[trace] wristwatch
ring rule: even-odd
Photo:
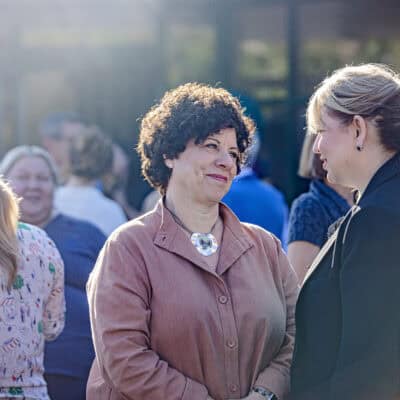
[[[254,392],[258,393],[264,397],[268,400],[278,400],[277,396],[272,392],[262,387],[256,386],[252,388]]]

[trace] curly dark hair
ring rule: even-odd
[[[71,143],[70,152],[71,168],[71,172],[73,175],[88,179],[88,180],[99,179],[111,169],[113,161],[113,154],[112,141],[106,136],[96,127],[90,127],[88,128],[83,128],[81,133]]]
[[[250,144],[255,128],[253,121],[245,115],[238,99],[230,94],[227,90],[197,83],[187,83],[165,93],[160,102],[151,108],[142,120],[139,141],[137,150],[141,158],[142,173],[149,183],[164,195],[170,178],[171,170],[165,166],[165,158],[174,159],[185,150],[188,142],[193,138],[196,144],[202,143],[211,135],[216,133],[225,128],[231,128],[235,129],[240,156],[237,162],[237,168],[238,174],[245,157],[245,153]]]

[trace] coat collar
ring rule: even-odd
[[[358,201],[358,205],[361,207],[365,205],[368,201],[369,196],[377,189],[381,186],[386,182],[391,179],[395,176],[400,174],[400,152],[394,155],[394,156],[381,166],[372,178],[367,186],[366,190]]]
[[[180,256],[199,267],[210,272],[207,264],[204,259],[190,242],[184,230],[177,224],[169,211],[165,207],[162,199],[160,199],[155,210],[160,219],[160,225],[154,240],[154,244]],[[220,251],[217,269],[218,274],[221,275],[246,251],[253,245],[249,238],[244,231],[240,222],[230,209],[222,203],[219,204],[220,215],[223,221],[224,227],[222,238],[220,245]]]
[[[319,266],[322,259],[323,259],[334,244],[337,238],[338,234],[338,229],[336,229],[336,230],[329,238],[325,243],[311,264],[308,269],[301,285],[302,286],[303,286],[312,274],[318,267]]]
[[[343,225],[343,234],[342,241],[344,242],[349,224],[352,217],[364,206],[368,203],[369,196],[379,188],[386,182],[395,176],[400,174],[400,153],[398,153],[380,167],[369,183],[363,195],[360,199],[357,204],[353,206],[342,220],[335,232],[331,236],[322,248],[310,266],[306,274],[302,284],[303,285],[318,267],[322,259],[323,259],[334,244],[338,237],[339,230]],[[336,257],[334,253],[332,257]]]
[[[353,205],[348,211],[345,216],[340,219],[340,222],[332,235],[328,239],[319,252],[316,257],[311,264],[303,280],[302,285],[304,285],[306,281],[319,266],[321,261],[327,254],[329,250],[333,247],[333,252],[332,256],[331,267],[334,267],[335,260],[336,254],[336,245],[338,240],[341,240],[343,244],[347,233],[347,232],[351,218],[361,209],[358,205]]]

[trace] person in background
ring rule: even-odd
[[[255,135],[246,164],[239,175],[233,180],[232,185],[229,191],[222,200],[227,205],[230,207],[241,221],[256,224],[273,233],[281,240],[283,248],[286,250],[288,210],[283,194],[271,184],[259,179],[253,168],[260,146],[258,135]]]
[[[260,132],[263,126],[263,121],[261,112],[257,102],[248,96],[238,94],[241,105],[245,110],[246,115],[253,119],[256,124],[256,130],[245,165],[241,172],[233,181],[230,189],[221,201],[228,205],[241,221],[256,224],[273,233],[281,240],[284,249],[286,249],[288,213],[288,208],[283,195],[280,191],[271,184],[260,179],[254,169],[260,148]]]
[[[130,205],[126,197],[126,189],[129,171],[129,160],[127,155],[123,149],[116,143],[112,143],[113,155],[113,160],[111,170],[102,177],[102,188],[105,195],[118,203],[122,208],[128,219],[132,219],[138,216],[141,213]]]
[[[48,384],[48,390],[52,400],[84,400],[87,378],[94,355],[94,351],[91,337],[88,306],[85,286],[98,254],[105,241],[105,237],[99,229],[88,223],[59,213],[54,206],[53,197],[58,178],[54,162],[49,154],[44,149],[34,146],[19,146],[7,152],[0,164],[0,171],[10,183],[17,196],[21,197],[20,208],[22,221],[43,228],[55,243],[64,261],[65,267],[65,293],[67,310],[65,328],[58,339],[46,346],[45,357],[45,377]]]
[[[335,232],[327,241],[308,271],[300,293],[296,308],[296,341],[291,374],[291,400],[319,400],[323,399],[364,400],[380,399],[393,400],[400,398],[400,365],[399,340],[400,336],[399,289],[400,275],[399,256],[400,220],[400,78],[395,72],[383,65],[365,64],[341,68],[324,80],[311,97],[307,110],[308,131],[317,135],[312,149],[320,158],[329,182],[356,189],[359,194],[357,202],[346,215]]]
[[[78,114],[71,112],[59,112],[50,115],[42,121],[39,127],[39,131],[41,138],[43,147],[49,152],[55,161],[59,172],[60,183],[66,182],[70,174],[70,160],[69,156],[70,150],[70,144],[73,139],[77,137],[84,127],[84,124]]]
[[[50,400],[44,377],[43,357],[45,342],[56,339],[64,327],[65,310],[63,261],[56,247],[43,230],[28,224],[18,223],[19,211],[16,196],[0,176],[0,340],[0,398],[11,399]]]
[[[311,180],[308,192],[304,193],[294,200],[290,211],[288,235],[288,257],[299,278],[300,282],[304,279],[307,270],[328,238],[330,227],[337,221],[346,214],[353,202],[353,190],[327,181],[326,172],[322,167],[322,163],[318,155],[314,154],[312,149],[316,135],[306,135],[303,143],[299,166],[298,175]]]
[[[141,213],[144,214],[152,210],[157,204],[157,203],[161,197],[160,193],[156,190],[151,190],[144,198],[143,200],[141,209]]]
[[[126,224],[113,233],[102,250],[88,284],[88,292],[96,356],[88,382],[87,400],[132,400],[139,399],[163,400],[167,399],[200,400],[246,399],[250,400],[283,399],[289,388],[289,371],[292,354],[294,328],[293,321],[294,305],[297,295],[297,278],[275,236],[257,226],[240,222],[230,209],[220,202],[241,166],[244,153],[250,142],[254,127],[252,121],[245,116],[238,100],[224,89],[191,83],[166,93],[160,102],[149,111],[142,121],[138,148],[142,161],[142,171],[147,180],[163,195],[155,210]]]
[[[113,148],[111,140],[95,127],[91,127],[83,130],[71,143],[70,150],[71,175],[64,186],[58,188],[55,195],[55,205],[62,212],[67,215],[87,221],[98,227],[106,236],[110,235],[112,231],[122,224],[127,220],[124,212],[121,206],[113,200],[106,197],[98,187],[98,183],[103,176],[111,170],[113,159]]]

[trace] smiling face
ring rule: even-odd
[[[328,181],[335,184],[339,184],[352,187],[353,183],[351,178],[353,165],[355,144],[355,138],[351,131],[352,127],[346,125],[340,120],[330,115],[324,111],[321,118],[321,129],[319,129],[313,147],[314,153],[318,154],[322,162],[323,169],[327,171],[327,177]]]
[[[187,145],[185,150],[179,154],[177,158],[165,160],[167,167],[172,169],[171,175],[166,192],[172,191],[187,199],[190,197],[192,201],[204,204],[215,203],[219,202],[229,189],[232,181],[237,172],[237,162],[240,153],[238,149],[236,133],[233,128],[226,128],[213,135],[210,135],[203,143],[195,144],[194,140],[190,140]]]
[[[46,162],[43,158],[36,156],[29,156],[19,159],[11,168],[6,177],[10,182],[11,187],[18,197],[22,198],[20,204],[21,220],[34,225],[42,226],[49,220],[53,206],[53,195],[55,186],[51,172]]]

